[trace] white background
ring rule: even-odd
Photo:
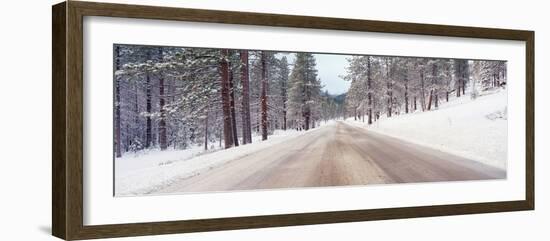
[[[84,210],[84,225],[146,222],[225,217],[366,209],[463,203],[521,200],[525,198],[525,146],[516,143],[524,143],[525,121],[523,114],[508,117],[508,125],[514,127],[509,130],[508,169],[506,180],[466,182],[409,184],[405,185],[373,185],[349,187],[237,192],[220,192],[216,193],[113,198],[113,179],[107,177],[114,172],[112,163],[113,151],[111,140],[113,135],[112,98],[105,98],[113,93],[112,77],[113,69],[112,56],[114,43],[178,46],[197,46],[305,51],[365,54],[395,55],[404,54],[411,56],[507,60],[509,98],[508,113],[525,113],[525,43],[516,41],[503,41],[441,37],[352,32],[219,24],[93,17],[86,17],[84,23]],[[218,36],[240,36],[220,41]]]
[[[427,240],[548,240],[547,222],[550,222],[550,189],[546,186],[550,181],[549,166],[547,160],[550,154],[545,145],[550,140],[542,134],[548,133],[549,109],[544,104],[549,102],[550,98],[542,91],[549,88],[548,73],[542,68],[550,65],[550,61],[543,55],[549,53],[550,33],[546,22],[550,21],[544,1],[515,1],[508,3],[501,1],[464,1],[449,3],[438,1],[378,1],[374,2],[358,1],[314,1],[282,0],[270,2],[264,1],[180,1],[177,5],[189,7],[342,17],[508,28],[529,29],[536,31],[536,46],[537,124],[536,211],[399,220],[309,226],[162,236],[154,237],[155,240],[361,240],[369,239],[388,240],[420,239]],[[11,1],[4,4],[1,11],[2,43],[0,47],[1,74],[0,101],[0,152],[0,182],[2,193],[0,204],[0,219],[1,223],[0,240],[56,240],[49,236],[51,204],[50,186],[51,172],[51,77],[50,6],[54,1]],[[128,238],[128,240],[152,240],[153,237]],[[162,1],[168,4],[175,1]]]

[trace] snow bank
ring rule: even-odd
[[[289,140],[306,133],[320,129],[321,127],[307,131],[283,130],[276,130],[274,134],[269,136],[267,141],[261,141],[259,136],[253,136],[253,143],[224,150],[205,151],[199,146],[184,150],[151,150],[133,154],[127,154],[120,158],[115,158],[115,196],[131,196],[151,193],[180,180],[192,177],[198,175],[203,172],[217,167],[239,158],[260,150]],[[325,125],[332,123],[322,124]]]
[[[505,170],[507,161],[507,119],[506,115],[507,99],[507,90],[502,90],[497,92],[481,96],[474,100],[467,96],[452,99],[448,104],[443,102],[439,109],[426,112],[418,112],[396,116],[389,118],[384,117],[370,126],[362,122],[348,119],[347,122],[379,133],[406,140],[413,143],[422,145],[478,161]]]

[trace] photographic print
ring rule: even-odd
[[[507,61],[494,60],[366,55],[184,47],[152,46],[115,44],[113,48],[114,82],[113,104],[114,196],[128,196],[296,188],[486,180],[506,179],[507,160]]]
[[[138,236],[441,216],[535,210],[534,123],[535,31],[505,29],[338,18],[106,3],[67,1],[52,6],[52,194],[52,235],[68,240]]]

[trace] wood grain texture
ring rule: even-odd
[[[52,234],[58,237],[62,238],[66,237],[66,185],[66,173],[65,144],[66,124],[65,120],[66,112],[66,101],[65,96],[66,90],[65,86],[66,76],[66,23],[65,19],[66,3],[60,3],[52,7]]]
[[[526,43],[526,117],[525,115],[526,123],[526,201],[529,205],[530,209],[534,209],[535,205],[535,155],[535,82],[534,78],[535,70],[535,32],[529,32],[527,38],[525,39]]]
[[[191,21],[200,22],[271,26],[308,28],[334,30],[360,31],[424,35],[481,38],[516,40],[525,40],[531,31],[488,28],[426,24],[365,20],[322,17],[243,12],[211,10],[174,8],[166,7],[88,2],[72,2],[72,3],[82,9],[82,13],[87,16],[98,16],[153,19],[164,20]]]
[[[85,2],[69,1],[53,6],[52,13],[52,52],[52,126],[52,231],[55,236],[68,240],[179,233],[239,229],[349,222],[390,219],[514,211],[534,209],[534,32],[530,31],[392,22],[300,16],[221,11]],[[515,200],[499,202],[395,208],[260,216],[127,224],[88,226],[83,225],[83,57],[83,16],[99,16],[236,24],[357,31],[493,39],[526,41],[526,193],[525,200]]]
[[[67,100],[66,107],[66,125],[66,156],[67,160],[66,164],[67,172],[67,210],[68,214],[67,219],[67,231],[68,239],[77,239],[83,227],[83,124],[83,22],[83,16],[77,4],[69,1],[67,7],[67,66],[66,96]]]
[[[468,204],[397,208],[330,212],[276,215],[212,219],[145,223],[90,226],[85,226],[76,238],[82,239],[118,237],[182,233],[226,230],[260,228],[335,223],[366,221],[411,218],[454,215],[528,210],[529,206],[523,201],[504,202]]]

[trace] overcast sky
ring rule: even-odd
[[[345,69],[348,63],[346,58],[352,57],[348,55],[328,54],[314,54],[316,61],[316,67],[318,71],[318,79],[319,77],[323,86],[323,91],[327,90],[331,94],[336,95],[344,93],[349,89],[350,83],[346,81],[339,77],[345,74]],[[287,56],[289,63],[294,63],[295,55],[290,53],[288,54],[280,54]]]

